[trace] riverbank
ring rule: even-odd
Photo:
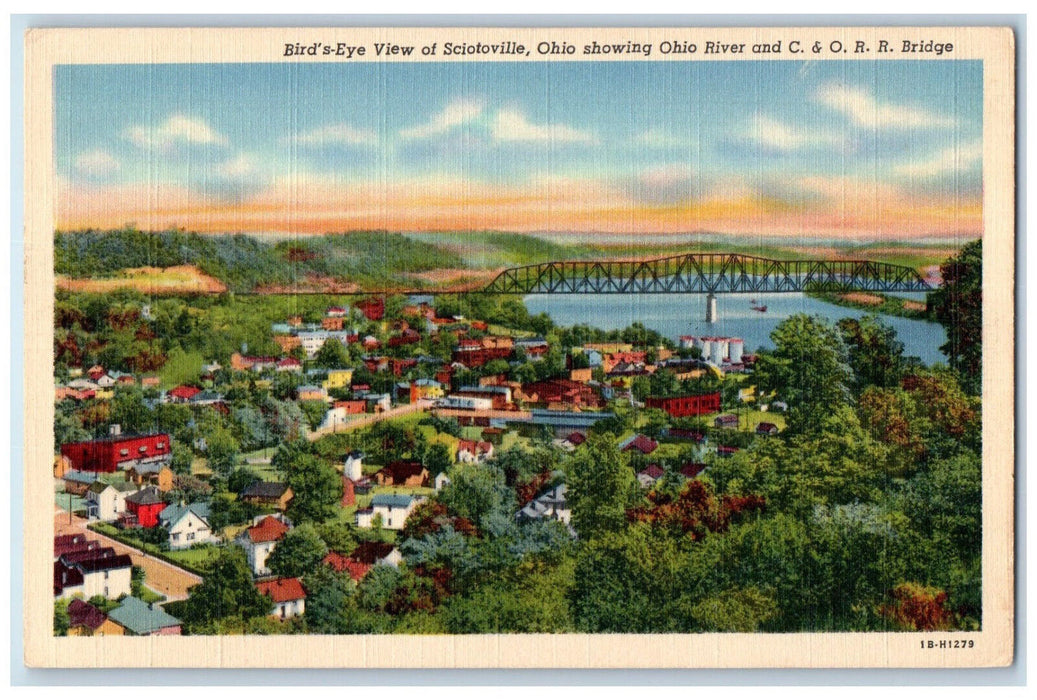
[[[804,294],[815,299],[846,308],[851,308],[867,312],[924,321],[930,319],[926,302],[907,299],[875,292],[825,292],[809,291]]]

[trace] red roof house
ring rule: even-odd
[[[141,527],[151,528],[158,525],[158,515],[167,505],[156,487],[148,487],[125,498],[127,510],[136,516],[137,521]]]
[[[254,543],[271,542],[279,541],[288,531],[289,527],[273,516],[268,516],[255,525],[248,528],[247,533],[248,538]]]

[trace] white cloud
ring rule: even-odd
[[[767,115],[758,114],[750,123],[744,134],[747,139],[766,148],[779,151],[792,151],[826,145],[840,145],[845,141],[840,135],[828,132],[793,127]]]
[[[846,86],[832,83],[820,88],[816,96],[818,102],[847,116],[853,123],[864,127],[882,129],[949,128],[955,126],[956,122],[954,118],[913,106],[879,102],[863,88]]]
[[[375,145],[379,141],[375,131],[360,129],[345,123],[323,126],[301,134],[292,139],[296,143],[307,145]]]
[[[101,149],[96,149],[91,151],[81,153],[74,159],[74,167],[77,173],[89,177],[99,178],[112,174],[120,169],[120,162],[108,152]]]
[[[230,179],[246,178],[255,175],[257,172],[256,162],[249,154],[241,154],[236,157],[219,164],[215,169],[215,174],[220,177]]]
[[[476,120],[483,114],[484,106],[482,102],[471,100],[458,100],[448,105],[427,123],[400,130],[399,136],[404,139],[421,139],[444,134],[457,127],[463,126]]]
[[[173,115],[163,123],[153,127],[141,126],[131,127],[124,132],[124,137],[142,149],[154,148],[167,150],[178,143],[226,145],[227,139],[212,129],[205,121],[182,115]]]
[[[513,110],[501,110],[497,113],[491,128],[492,136],[499,141],[514,141],[568,143],[593,143],[597,140],[591,133],[561,124],[551,124],[539,125],[529,122],[523,113]]]
[[[982,161],[983,151],[982,142],[977,140],[969,143],[949,147],[932,154],[924,159],[911,162],[906,162],[896,166],[893,171],[898,175],[915,179],[922,179],[938,177],[967,170],[977,163]]]

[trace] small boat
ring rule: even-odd
[[[755,305],[755,304],[751,306],[752,309],[761,313],[763,313],[767,311],[767,306],[765,305]]]

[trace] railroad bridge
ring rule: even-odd
[[[799,293],[807,291],[843,292],[851,291],[904,292],[931,291],[931,287],[915,269],[905,266],[865,260],[782,260],[732,253],[689,253],[680,255],[637,261],[563,261],[542,263],[504,270],[485,288],[486,292],[501,294],[707,294],[706,322],[717,321],[716,295],[722,293]]]

